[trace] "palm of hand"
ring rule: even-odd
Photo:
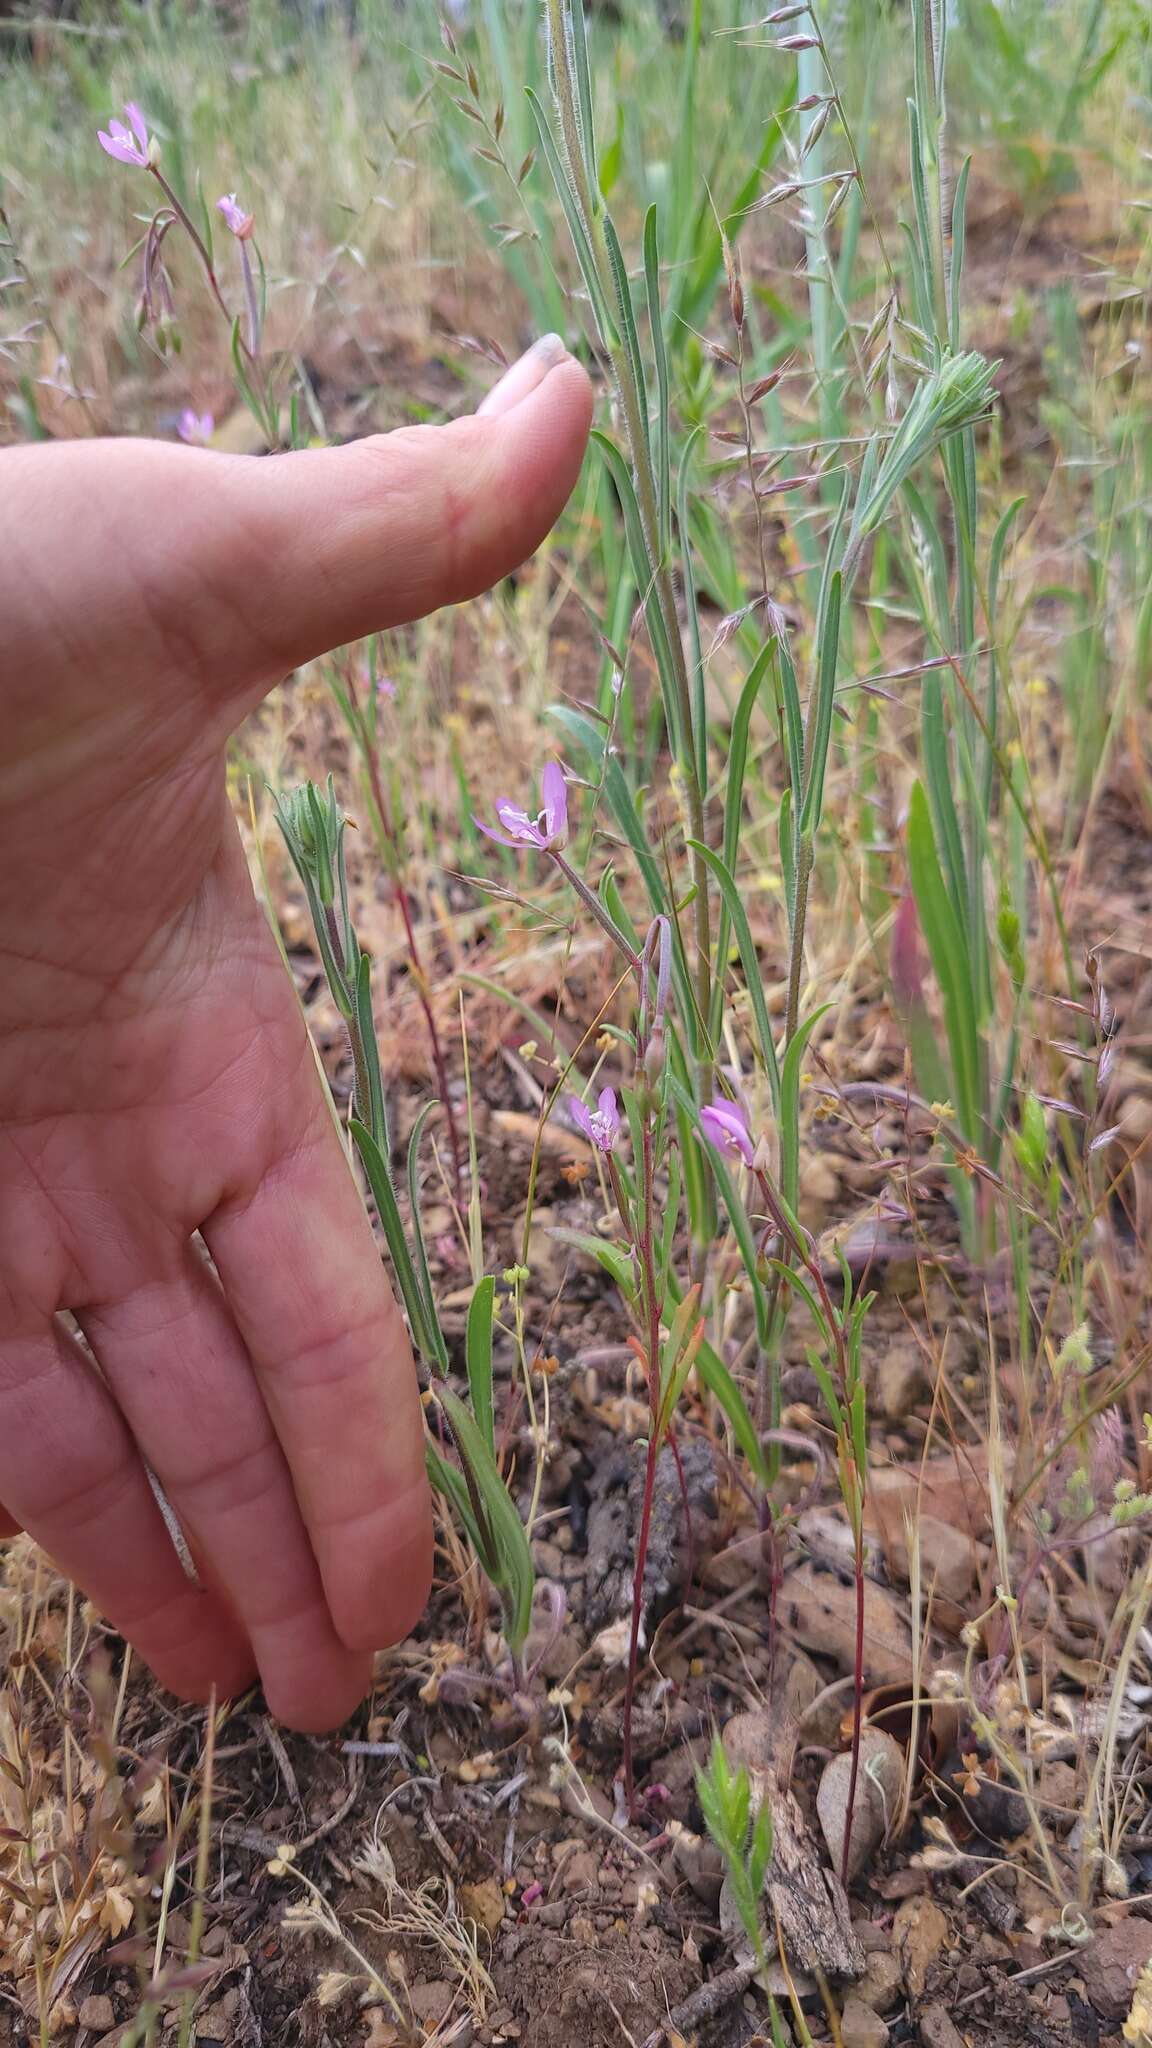
[[[5,964],[0,1005],[0,1208],[6,1218],[0,1276],[6,1328],[0,1390],[0,1496],[177,1691],[234,1690],[259,1666],[271,1704],[318,1726],[343,1717],[365,1686],[370,1647],[407,1627],[424,1597],[428,1532],[419,1461],[419,1420],[407,1346],[322,1094],[291,985],[252,891],[223,789],[222,721],[172,700],[172,653],[150,625],[138,585],[113,591],[121,631],[98,636],[106,748],[78,775],[60,759],[86,712],[92,656],[52,658],[49,683],[55,737],[34,751],[34,772],[5,813],[5,843],[15,851],[0,885],[0,931],[23,936]],[[210,1591],[186,1578],[150,1488],[144,1461],[161,1479]],[[99,1375],[54,1316],[71,1309],[99,1361]],[[200,650],[185,647],[184,674],[201,666]]]
[[[5,622],[0,681],[7,745],[0,772],[0,1344],[0,1521],[25,1525],[176,1691],[231,1693],[258,1670],[272,1710],[304,1728],[339,1722],[366,1688],[372,1650],[410,1627],[426,1597],[431,1546],[418,1393],[407,1342],[321,1086],[292,988],[252,890],[223,788],[224,743],[244,713],[298,660],[483,587],[522,559],[558,513],[579,469],[590,405],[583,373],[555,356],[534,366],[492,416],[322,454],[251,463],[146,443],[71,444],[5,453],[0,546]],[[186,1576],[149,1482],[156,1473],[196,1557],[200,1585]],[[91,1354],[60,1318],[72,1312]]]

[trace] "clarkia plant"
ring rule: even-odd
[[[149,172],[163,197],[149,221],[143,241],[143,277],[136,322],[162,353],[178,352],[182,344],[174,292],[166,260],[166,242],[174,230],[183,234],[194,252],[212,298],[230,332],[233,369],[239,394],[274,449],[282,443],[278,367],[263,361],[262,348],[266,300],[265,271],[255,240],[255,219],[232,193],[219,197],[215,208],[237,245],[245,309],[244,321],[230,309],[216,268],[211,214],[201,201],[200,224],[165,172],[161,141],[149,128],[140,107],[130,100],[124,107],[125,119],[111,118],[107,130],[98,130],[98,142],[106,154],[122,164]],[[291,409],[289,439],[295,445],[297,412],[294,396]]]

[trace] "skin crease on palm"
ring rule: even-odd
[[[233,1694],[258,1674],[272,1712],[302,1730],[337,1725],[369,1684],[372,1652],[407,1633],[427,1598],[432,1542],[417,1384],[404,1330],[321,1088],[295,995],[253,892],[224,787],[228,735],[290,669],[334,647],[479,593],[523,561],[557,518],[578,476],[592,409],[584,371],[549,337],[509,372],[473,418],[260,461],[142,440],[63,443],[0,452],[0,1390],[0,1534],[23,1525],[177,1694]],[[198,1562],[199,1588],[186,1577],[151,1490],[146,1466],[157,1474]],[[99,1369],[60,1318],[73,1314]]]

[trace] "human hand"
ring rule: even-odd
[[[324,1097],[294,992],[254,894],[223,786],[227,735],[288,670],[330,648],[477,593],[519,564],[554,522],[578,476],[592,403],[584,372],[554,342],[536,345],[471,419],[261,461],[146,441],[61,443],[0,453],[0,1174],[0,1498],[11,1526],[25,1526],[177,1694],[235,1693],[258,1670],[272,1712],[301,1729],[338,1724],[367,1688],[372,1650],[405,1634],[426,1600],[432,1544],[417,1387],[406,1336]],[[185,1577],[144,1466],[157,1474],[198,1562],[202,1587]],[[98,1373],[58,1319],[72,1310],[99,1363]]]

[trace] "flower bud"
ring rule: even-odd
[[[658,1085],[664,1072],[666,1056],[666,1049],[664,1032],[658,1029],[653,1034],[644,1053],[644,1071],[647,1082],[654,1090]]]

